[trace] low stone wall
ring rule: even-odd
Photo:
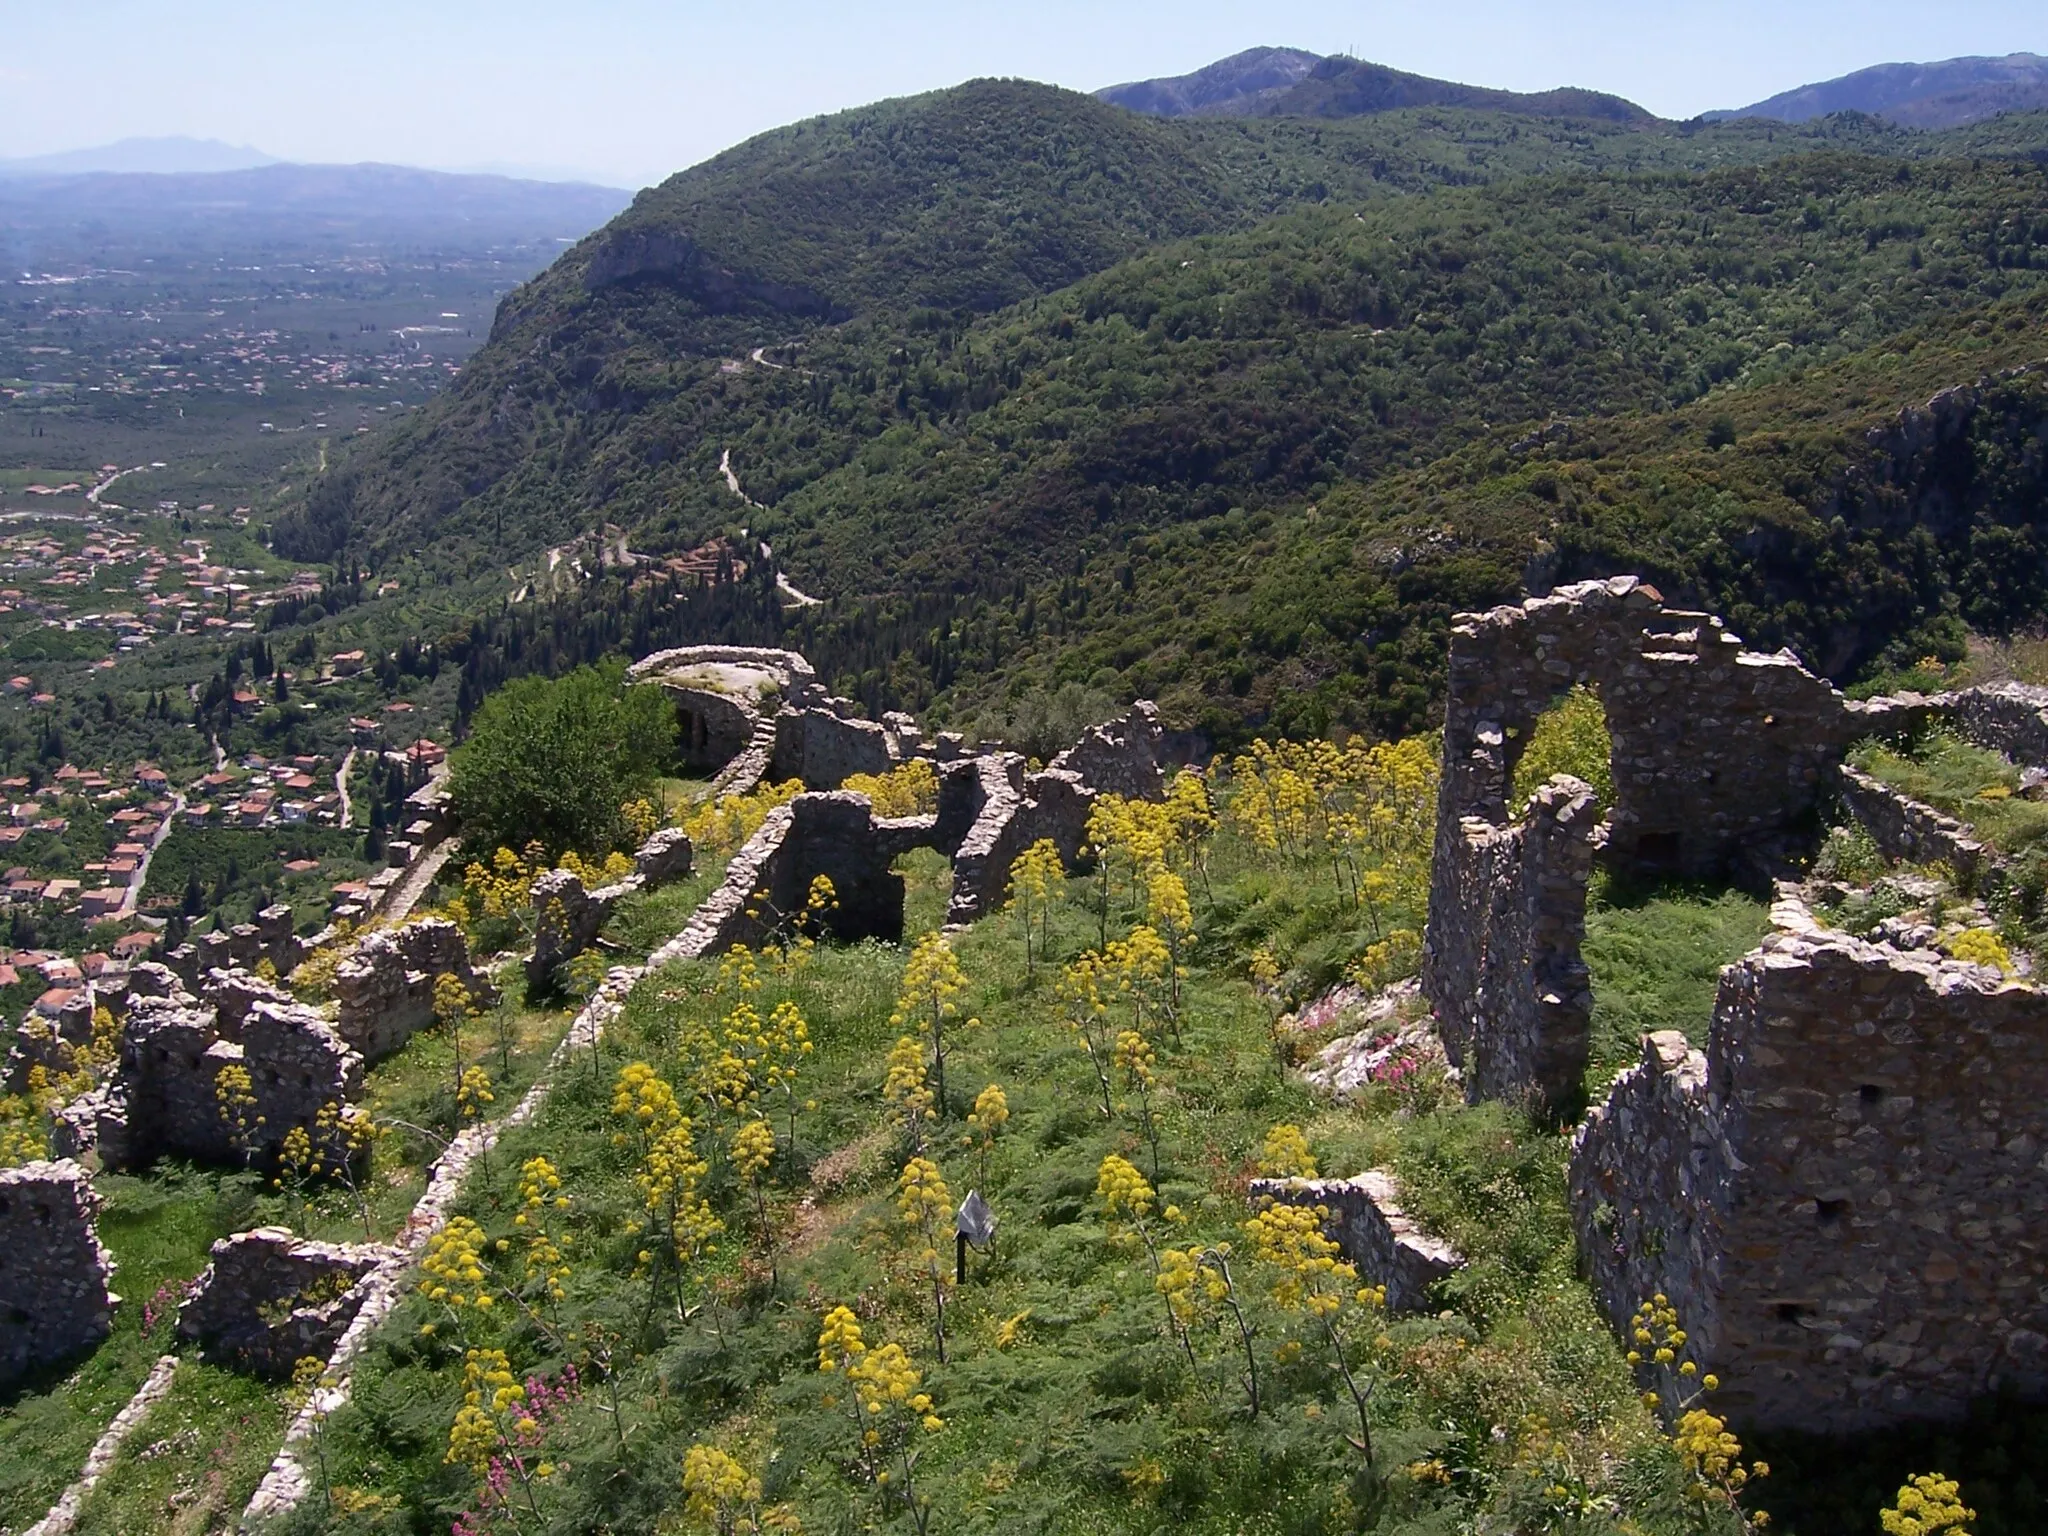
[[[10,1387],[30,1374],[62,1363],[100,1343],[111,1333],[112,1311],[119,1299],[108,1288],[113,1262],[96,1235],[99,1200],[83,1167],[70,1160],[32,1162],[0,1171],[0,1345],[0,1389]]]
[[[1463,1073],[1468,1097],[1502,1099],[1553,1111],[1570,1107],[1580,1094],[1590,1046],[1591,980],[1580,954],[1588,886],[1600,837],[1594,793],[1580,780],[1561,774],[1533,796],[1522,821],[1499,829],[1476,817],[1438,833],[1433,899],[1430,949],[1424,957],[1423,986],[1435,1009],[1446,1054]]]
[[[1908,796],[1845,763],[1840,770],[1842,801],[1888,857],[1916,863],[1948,863],[1966,889],[1974,889],[1987,873],[2003,863],[1991,849],[1970,835],[1969,826]]]
[[[560,967],[593,945],[618,903],[634,893],[689,874],[695,853],[688,835],[674,828],[657,831],[635,855],[635,873],[623,880],[590,892],[573,871],[555,870],[538,877],[530,895],[535,916],[535,944],[523,964],[529,988],[544,990],[556,984]]]
[[[1948,696],[1944,700],[1957,731],[1973,743],[2000,752],[2016,763],[2035,766],[2048,765],[2048,689],[2009,682],[1974,687]]]
[[[1434,1285],[1466,1264],[1455,1248],[1424,1231],[1402,1208],[1399,1182],[1386,1170],[1374,1169],[1350,1179],[1257,1179],[1250,1186],[1251,1197],[1324,1210],[1325,1234],[1358,1269],[1363,1281],[1386,1288],[1386,1307],[1391,1313],[1430,1309]]]
[[[2005,1389],[2027,1394],[2048,1390],[2048,1159],[2048,994],[1927,952],[1902,952],[1825,931],[1777,934],[1724,973],[1704,1054],[1659,1035],[1577,1134],[1570,1173],[1575,1222],[1593,1288],[1619,1330],[1640,1301],[1660,1291],[1671,1298],[1703,1364],[1723,1379],[1716,1407],[1740,1424],[1842,1434],[1903,1420],[1959,1416],[1971,1401]]]
[[[487,976],[471,967],[466,938],[456,925],[443,919],[431,918],[367,934],[336,967],[334,985],[339,1001],[337,1027],[342,1038],[369,1060],[379,1059],[402,1047],[414,1034],[434,1024],[434,993],[440,976],[455,975],[478,1008],[492,1007],[498,992]]]
[[[199,1346],[202,1357],[212,1363],[274,1379],[288,1378],[299,1360],[311,1356],[324,1361],[354,1317],[363,1300],[358,1284],[372,1269],[391,1260],[396,1250],[376,1244],[330,1244],[301,1239],[285,1228],[267,1227],[239,1233],[213,1243],[209,1262],[178,1314],[178,1336]]]

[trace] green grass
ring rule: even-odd
[[[561,1319],[503,1303],[482,1321],[411,1298],[363,1358],[354,1401],[328,1428],[336,1484],[399,1505],[336,1524],[348,1530],[441,1531],[474,1497],[470,1477],[443,1461],[466,1345],[504,1347],[518,1370],[547,1377],[577,1363],[588,1390],[547,1437],[545,1455],[568,1462],[521,1529],[585,1529],[598,1507],[613,1531],[678,1530],[678,1463],[692,1441],[718,1442],[762,1474],[768,1501],[793,1505],[809,1531],[870,1529],[875,1500],[838,1473],[852,1433],[814,1366],[819,1314],[836,1301],[860,1310],[870,1343],[901,1342],[923,1371],[948,1428],[922,1440],[917,1476],[949,1531],[1310,1532],[1357,1528],[1374,1508],[1384,1531],[1433,1532],[1486,1511],[1502,1519],[1545,1497],[1515,1454],[1525,1415],[1539,1412],[1618,1488],[1644,1530],[1671,1530],[1669,1460],[1637,1403],[1616,1349],[1571,1271],[1559,1140],[1496,1106],[1477,1110],[1384,1094],[1353,1110],[1326,1107],[1273,1067],[1265,1014],[1222,944],[1189,976],[1180,1046],[1161,1034],[1157,1186],[1187,1217],[1171,1241],[1235,1241],[1237,1276],[1256,1324],[1263,1413],[1249,1420],[1232,1336],[1212,1318],[1198,1327],[1196,1367],[1168,1339],[1144,1251],[1112,1243],[1094,1193],[1101,1159],[1114,1150],[1153,1174],[1153,1151],[1127,1092],[1105,1120],[1088,1063],[1057,1015],[1051,973],[1027,983],[1016,925],[1000,917],[956,938],[968,978],[947,1071],[952,1113],[930,1141],[956,1199],[979,1183],[1000,1219],[997,1242],[948,1305],[949,1364],[935,1361],[929,1312],[895,1214],[894,1177],[909,1149],[878,1100],[903,952],[892,946],[818,947],[798,974],[769,977],[753,1005],[798,1004],[816,1041],[800,1090],[816,1103],[774,1169],[771,1226],[779,1284],[767,1284],[768,1250],[719,1151],[730,1122],[699,1126],[709,1194],[729,1229],[720,1249],[657,1298],[635,1257],[647,1240],[631,1151],[616,1144],[609,1081],[629,1059],[648,1060],[687,1092],[678,1045],[733,1004],[711,964],[678,964],[644,980],[603,1054],[603,1074],[565,1073],[538,1124],[509,1136],[492,1178],[472,1182],[464,1209],[512,1247],[487,1261],[501,1296],[521,1283],[513,1168],[543,1154],[562,1170],[574,1259]],[[1436,1314],[1390,1321],[1370,1354],[1382,1375],[1372,1414],[1383,1468],[1434,1455],[1458,1470],[1449,1490],[1399,1477],[1369,1485],[1343,1435],[1352,1409],[1299,1323],[1277,1310],[1244,1246],[1244,1184],[1265,1131],[1280,1120],[1306,1124],[1329,1173],[1389,1160],[1409,1179],[1417,1208],[1465,1245],[1472,1262]],[[992,1079],[1005,1085],[1012,1113],[983,1177],[962,1139],[966,1105]],[[912,935],[943,913],[943,861],[907,860]],[[1085,882],[1076,882],[1054,925],[1056,959],[1096,942]],[[623,1426],[614,1427],[591,1349],[598,1338],[612,1344]],[[1231,891],[1239,915],[1278,904],[1283,870],[1247,900],[1248,858]],[[1314,880],[1297,870],[1290,884],[1303,907]]]
[[[1980,839],[2004,853],[2016,855],[2038,850],[2048,841],[2048,805],[2018,798],[2019,770],[2001,754],[1974,746],[1944,732],[1933,732],[1904,754],[1878,745],[1866,745],[1852,755],[1854,765],[1905,794],[1965,822]]]
[[[1722,969],[1755,947],[1770,929],[1768,906],[1737,891],[1697,892],[1669,889],[1597,901],[1589,908],[1582,952],[1593,978],[1592,1044],[1586,1084],[1589,1097],[1598,1102],[1615,1072],[1639,1059],[1639,1037],[1653,1031],[1679,1029],[1695,1045],[1703,1045]]]
[[[188,1358],[181,1364],[171,1391],[129,1438],[117,1460],[83,1506],[77,1530],[83,1536],[189,1536],[228,1529],[266,1472],[284,1430],[286,1412],[277,1392],[258,1380]]]

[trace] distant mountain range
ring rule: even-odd
[[[99,173],[187,174],[233,171],[277,164],[277,159],[253,148],[228,144],[218,140],[171,136],[148,138],[129,138],[107,145],[29,157],[0,160],[0,178],[63,176]]]
[[[2010,111],[2048,108],[2048,59],[2032,53],[2016,53],[2002,57],[1966,57],[1931,63],[1894,63],[1872,67],[1829,81],[1799,87],[1741,109],[1705,114],[1712,119],[1760,117],[1797,122],[1849,110],[1866,112],[1909,127],[1932,129],[1960,126]]]
[[[218,140],[171,136],[126,139],[107,145],[36,156],[0,160],[0,180],[105,174],[188,175],[241,171],[293,163],[248,146],[233,145]],[[501,177],[519,181],[608,185],[603,179],[571,167],[495,161],[424,168],[453,174]]]
[[[578,238],[612,218],[632,200],[630,192],[582,184],[520,180],[491,175],[461,175],[379,164],[341,166],[274,163],[244,169],[186,173],[87,173],[0,177],[0,257],[17,265],[97,259],[126,251],[165,256],[196,255],[257,241],[282,249],[328,249],[351,238],[398,239],[465,248]]]
[[[1655,120],[1646,110],[1618,96],[1571,87],[1530,94],[1468,85],[1404,72],[1342,55],[1326,57],[1288,48],[1255,48],[1186,75],[1115,85],[1095,92],[1099,99],[1153,116],[1282,117],[1347,118],[1406,108],[1440,106],[1547,116],[1584,117],[1623,122]]]

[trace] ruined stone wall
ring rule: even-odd
[[[1569,1056],[1583,1057],[1585,1001],[1575,953],[1584,886],[1581,860],[1550,839],[1513,841],[1509,803],[1515,767],[1543,710],[1573,685],[1590,684],[1602,699],[1612,745],[1613,797],[1600,847],[1604,861],[1624,874],[1762,878],[1814,839],[1822,800],[1838,784],[1843,755],[1858,739],[1907,734],[1944,713],[1943,702],[1914,696],[1852,703],[1786,653],[1750,653],[1710,615],[1670,609],[1636,577],[1563,586],[1549,596],[1459,618],[1452,631],[1443,759],[1422,978],[1454,1059],[1481,1064],[1467,1079],[1476,1094],[1515,1096],[1534,1086],[1554,1107],[1568,1103]],[[1592,831],[1575,811],[1565,841],[1577,848]],[[1544,860],[1518,874],[1524,851],[1540,848]],[[1516,946],[1526,938],[1539,946],[1518,962]]]
[[[950,834],[955,824],[954,806],[974,805],[974,816],[954,851],[954,882],[947,922],[965,925],[1001,907],[1008,898],[1011,870],[1021,853],[1043,838],[1054,842],[1070,872],[1079,868],[1083,857],[1088,817],[1096,796],[1105,793],[1155,800],[1163,798],[1165,785],[1160,763],[1161,734],[1155,706],[1142,700],[1121,718],[1090,729],[1043,772],[1026,776],[1022,759],[1012,752],[982,757],[971,794],[960,794],[949,804],[943,779],[940,820]]]
[[[223,1038],[213,1009],[189,1004],[189,999],[144,999],[137,1002],[124,1028],[119,1059],[109,1081],[93,1096],[94,1122],[90,1137],[106,1167],[136,1170],[167,1154],[221,1165],[269,1159],[294,1125],[312,1129],[323,1106],[352,1104],[360,1095],[365,1061],[316,1010],[297,1004],[255,1003],[242,1021],[240,1041]],[[239,1146],[216,1093],[220,1071],[233,1064],[248,1070],[254,1103],[247,1146]]]
[[[1778,934],[1724,973],[1704,1056],[1659,1037],[1578,1133],[1570,1176],[1584,1262],[1617,1327],[1648,1292],[1670,1295],[1708,1368],[1723,1378],[1718,1407],[1741,1424],[1843,1432],[1906,1419],[1959,1415],[1970,1400],[2000,1389],[2048,1390],[2048,1143],[2048,995],[1927,952],[1902,952],[1815,930]]]
[[[834,791],[855,774],[882,775],[898,764],[890,731],[881,724],[821,707],[802,710],[785,710],[776,719],[776,742],[767,777],[774,782],[799,779],[808,791]]]
[[[1591,1010],[1590,977],[1581,956],[1587,891],[1600,834],[1593,791],[1581,781],[1561,774],[1533,796],[1522,821],[1501,829],[1471,817],[1438,842],[1429,954],[1425,974],[1447,1056],[1463,1071],[1468,1097],[1526,1104],[1537,1110],[1568,1108],[1579,1095],[1588,1056]]]
[[[1325,1234],[1358,1269],[1362,1281],[1386,1287],[1385,1305],[1391,1313],[1429,1309],[1435,1284],[1464,1266],[1465,1261],[1455,1248],[1423,1230],[1403,1209],[1399,1182],[1387,1170],[1374,1169],[1350,1179],[1257,1179],[1249,1186],[1252,1198],[1325,1209]]]
[[[195,1344],[208,1362],[274,1379],[288,1378],[299,1360],[309,1357],[325,1360],[363,1302],[358,1281],[396,1252],[382,1245],[321,1243],[299,1238],[283,1227],[266,1227],[235,1234],[212,1244],[209,1263],[178,1313],[178,1336]]]
[[[1513,770],[1542,710],[1574,684],[1590,684],[1601,694],[1613,745],[1614,799],[1608,857],[1618,868],[1712,879],[1766,864],[1814,811],[1844,750],[1857,739],[1893,725],[1891,705],[1854,706],[1789,654],[1750,653],[1710,615],[1666,609],[1656,591],[1632,576],[1562,587],[1550,596],[1459,618],[1452,632],[1441,801],[1444,825],[1471,815],[1504,826]]]
[[[1128,799],[1161,800],[1164,796],[1164,778],[1161,768],[1162,733],[1155,704],[1140,700],[1123,717],[1086,729],[1077,743],[1058,755],[1049,766],[1052,770],[1070,772],[1094,792],[1116,794]]]
[[[629,896],[690,874],[695,853],[690,838],[678,828],[657,830],[635,855],[635,872],[623,880],[593,891],[586,889],[580,877],[568,870],[552,870],[535,880],[530,895],[535,918],[534,944],[523,965],[529,986],[543,991],[557,982],[560,967],[593,945],[618,904]]]
[[[897,940],[902,937],[904,880],[890,868],[895,858],[914,847],[936,845],[936,818],[876,819],[867,796],[846,792],[806,793],[775,809],[729,864],[725,881],[697,910],[681,938],[679,953],[691,958],[720,953],[740,943],[759,945],[803,911],[813,880],[821,874],[832,882],[837,904],[818,919],[826,932],[843,942],[875,937]]]
[[[334,984],[339,1003],[337,1027],[342,1038],[371,1061],[401,1048],[415,1033],[434,1024],[434,996],[437,980],[444,975],[455,975],[480,1009],[494,1006],[498,992],[487,976],[471,967],[466,939],[459,926],[435,917],[367,934],[336,967]]]
[[[1970,835],[1971,829],[1958,820],[1913,799],[1845,763],[1839,768],[1841,799],[1883,853],[1892,858],[1917,863],[1947,862],[1966,887],[1975,887],[1989,870],[2003,863],[1991,849]]]
[[[660,685],[678,708],[679,743],[684,761],[699,770],[715,772],[720,792],[743,793],[752,790],[767,772],[776,744],[777,716],[783,712],[805,710],[823,699],[824,692],[807,660],[795,652],[764,648],[706,645],[656,652],[635,663],[627,672],[630,682]]]
[[[0,1171],[0,1389],[9,1388],[34,1371],[58,1365],[102,1342],[111,1332],[113,1307],[119,1299],[108,1290],[113,1264],[96,1233],[99,1200],[84,1169],[74,1161],[35,1161]]]
[[[1944,700],[1959,734],[1979,745],[2002,753],[2016,763],[2048,766],[2048,689],[2009,682],[1980,686],[1949,695]]]

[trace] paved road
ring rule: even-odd
[[[340,800],[339,828],[346,829],[351,826],[352,804],[348,789],[348,780],[359,750],[353,744],[340,766],[335,777],[335,784]]]
[[[172,811],[165,817],[152,839],[144,856],[131,876],[129,885],[120,907],[114,915],[120,919],[131,918],[136,912],[154,855],[173,829],[178,817],[183,814],[187,803],[185,794],[181,791],[175,798]]]

